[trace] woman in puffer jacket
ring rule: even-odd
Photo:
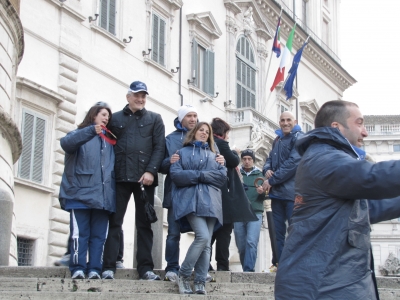
[[[195,271],[194,286],[196,294],[206,294],[205,287],[205,282],[208,270],[210,255],[210,242],[215,227],[219,227],[223,224],[222,215],[222,209],[221,188],[227,179],[226,174],[226,168],[218,163],[215,159],[217,154],[214,149],[214,140],[211,126],[205,122],[199,122],[187,135],[183,147],[179,152],[180,159],[170,166],[170,171],[171,179],[175,185],[172,192],[172,199],[176,221],[181,223],[181,228],[186,228],[185,223],[189,223],[191,228],[195,234],[195,238],[188,251],[180,269],[177,283],[181,294],[193,294],[190,284],[190,278],[193,268]]]
[[[76,130],[70,132],[60,140],[61,146],[65,153],[65,166],[60,189],[59,199],[62,208],[70,213],[70,239],[69,244],[71,256],[69,266],[73,279],[84,279],[87,273],[89,279],[100,279],[100,273],[102,269],[102,261],[104,244],[107,237],[109,214],[115,212],[116,204],[114,169],[115,156],[113,147],[115,141],[107,127],[111,119],[111,110],[105,102],[99,102],[91,107],[83,121]],[[89,262],[86,260],[89,252]]]

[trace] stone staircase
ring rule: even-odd
[[[161,281],[146,281],[138,280],[136,269],[123,269],[117,271],[115,280],[71,280],[68,268],[62,267],[0,267],[0,300],[7,299],[56,300],[61,299],[65,300],[80,299],[121,299],[170,300],[191,298],[198,299],[231,299],[235,300],[248,299],[274,299],[274,289],[275,273],[269,273],[214,272],[213,276],[217,282],[206,283],[207,296],[197,295],[179,295],[176,283]],[[378,282],[380,295],[382,300],[400,299],[400,277],[379,277]],[[163,278],[165,274],[163,270],[154,271]]]

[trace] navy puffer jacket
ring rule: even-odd
[[[294,201],[294,180],[297,168],[301,158],[294,146],[296,141],[303,133],[299,125],[295,125],[291,132],[287,135],[284,136],[281,129],[275,130],[278,136],[273,144],[273,148],[270,153],[263,168],[263,175],[270,169],[274,172],[273,176],[268,180],[272,188],[269,193],[270,197],[275,199],[288,200]]]
[[[66,200],[78,201],[89,208],[102,209],[115,213],[116,207],[114,165],[115,159],[113,146],[105,141],[97,134],[93,125],[87,127],[70,132],[60,140],[61,146],[65,153],[65,166],[60,189],[59,198],[61,207],[64,208]]]
[[[275,283],[275,296],[277,300],[290,299],[378,299],[371,262],[370,223],[393,219],[400,216],[400,197],[392,198],[400,195],[400,161],[387,161],[374,164],[361,159],[337,128],[324,127],[312,130],[297,140],[296,147],[302,158],[297,170],[295,181],[295,191],[296,195],[292,221],[280,260]],[[383,200],[364,200],[367,199],[383,199],[394,198]]]
[[[172,197],[175,219],[177,220],[186,219],[185,216],[192,213],[201,217],[213,217],[217,219],[216,226],[223,224],[221,188],[227,179],[226,174],[226,168],[215,161],[217,155],[209,150],[207,143],[203,144],[196,142],[179,150],[180,159],[170,166],[170,175],[173,182]]]

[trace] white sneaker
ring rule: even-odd
[[[77,270],[79,271],[75,271],[71,278],[74,279],[85,279],[85,275],[83,271],[81,270]]]
[[[206,278],[205,282],[216,282],[215,278],[210,275],[208,272]]]
[[[165,276],[164,281],[167,281],[176,282],[177,280],[178,275],[174,272],[172,271],[168,271]]]
[[[119,269],[125,269],[125,268],[122,261],[117,261],[116,264],[116,268]]]
[[[102,275],[102,279],[114,279],[114,272],[111,270],[107,270],[103,272]]]
[[[100,275],[96,272],[95,271],[91,271],[90,273],[89,271],[88,278],[89,279],[101,279]]]

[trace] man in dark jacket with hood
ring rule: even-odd
[[[316,116],[314,129],[297,140],[296,147],[302,158],[295,177],[295,202],[292,221],[279,264],[275,284],[275,299],[380,299],[376,286],[370,240],[370,224],[399,217],[400,213],[400,197],[392,198],[400,195],[399,181],[400,175],[400,161],[385,161],[374,164],[363,159],[365,153],[360,149],[363,139],[368,135],[364,125],[363,117],[357,105],[351,102],[337,100],[327,102],[321,107]],[[391,198],[384,200],[364,200]]]
[[[269,155],[263,168],[263,173],[267,180],[264,181],[263,186],[264,190],[268,190],[271,201],[272,212],[275,228],[277,247],[276,257],[273,257],[271,271],[275,271],[281,255],[285,240],[286,230],[286,221],[290,224],[294,201],[294,178],[300,158],[300,157],[294,145],[298,137],[302,135],[301,129],[291,112],[286,111],[281,114],[279,122],[280,129],[276,130],[277,137],[273,143],[273,148]]]
[[[143,82],[136,81],[131,84],[126,97],[128,102],[122,111],[114,113],[110,126],[111,131],[117,136],[117,143],[114,148],[115,152],[116,207],[116,213],[111,215],[109,221],[109,231],[105,247],[102,279],[113,279],[116,268],[116,263],[119,250],[119,243],[123,220],[132,192],[135,200],[135,219],[137,234],[137,270],[141,279],[148,280],[161,280],[153,271],[154,266],[151,253],[153,244],[153,232],[151,228],[151,223],[147,220],[145,210],[145,202],[141,199],[142,193],[140,185],[142,181],[150,205],[154,205],[154,191],[158,183],[157,173],[164,157],[165,143],[165,128],[160,114],[145,110],[147,87]]]

